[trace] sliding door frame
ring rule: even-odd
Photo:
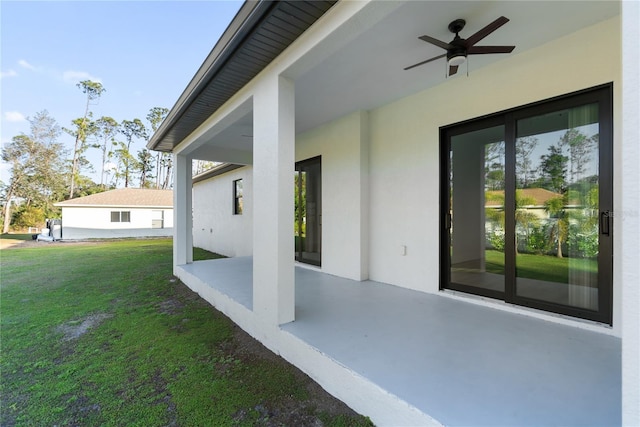
[[[564,95],[440,128],[440,166],[441,170],[440,189],[440,289],[449,289],[504,300],[505,302],[608,324],[612,324],[613,275],[613,83],[603,85]],[[519,120],[555,111],[577,107],[593,103],[598,103],[599,147],[599,208],[598,299],[598,310],[596,311],[519,296],[516,293],[516,248],[515,197],[516,183],[515,144],[517,132],[516,125]],[[505,292],[479,288],[451,282],[451,224],[450,175],[451,138],[455,136],[498,125],[503,125],[505,133],[505,283]]]

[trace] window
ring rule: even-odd
[[[242,179],[238,179],[233,181],[233,215],[241,215],[243,212],[243,184]]]
[[[564,96],[444,128],[441,132],[442,160],[441,195],[442,216],[441,249],[441,287],[499,299],[515,304],[611,324],[612,264],[612,141],[612,85],[605,86]]]
[[[111,211],[111,222],[130,222],[130,212],[128,211]]]

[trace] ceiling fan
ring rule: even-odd
[[[465,19],[457,19],[451,22],[448,26],[449,31],[455,34],[454,38],[451,42],[447,43],[426,35],[420,36],[419,39],[432,44],[446,50],[447,53],[437,56],[404,68],[406,70],[446,57],[449,68],[449,76],[456,74],[458,67],[464,63],[468,55],[487,54],[508,53],[512,52],[515,46],[474,46],[480,41],[503,25],[510,21],[507,17],[502,16],[486,26],[465,40],[459,36],[459,32],[463,29],[466,23]]]

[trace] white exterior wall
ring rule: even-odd
[[[321,155],[322,193],[322,271],[331,274],[356,280],[368,279],[368,152],[368,134],[367,130],[368,116],[366,112],[357,112],[315,129],[297,137],[296,146],[296,161],[301,161]]]
[[[252,239],[253,211],[252,196],[253,192],[252,167],[247,166],[204,181],[198,182],[193,185],[193,207],[194,211],[193,226],[193,246],[231,257],[252,255]],[[243,179],[243,213],[239,215],[233,215],[233,180]]]
[[[614,209],[618,211],[622,195],[620,188],[621,172],[619,167],[621,158],[620,115],[620,51],[609,47],[620,45],[620,18],[614,18],[522,54],[515,54],[490,66],[451,79],[439,86],[371,111],[369,116],[371,145],[370,150],[370,279],[435,294],[439,288],[439,182],[440,178],[439,151],[439,127],[614,81]],[[617,261],[614,267],[613,333],[620,336],[621,302],[621,284],[619,266]],[[620,239],[615,239],[614,253],[620,253]],[[407,246],[406,256],[401,256],[400,245]],[[599,59],[594,62],[590,52],[598,52]]]
[[[173,232],[173,209],[161,208],[101,207],[62,207],[62,227],[63,239],[113,238],[157,236],[171,236]],[[126,211],[130,213],[130,222],[111,222],[111,214],[114,210],[120,212]],[[153,211],[163,211],[164,227],[152,229]]]
[[[640,20],[640,2],[623,2],[623,28],[625,28],[622,47],[624,54],[629,56],[623,67],[623,80],[624,90],[623,99],[624,119],[622,130],[625,145],[618,150],[622,150],[621,173],[625,177],[620,191],[625,197],[615,215],[618,220],[618,234],[622,242],[615,250],[622,249],[616,263],[617,281],[623,284],[624,296],[622,306],[623,335],[622,339],[623,395],[623,413],[622,424],[626,426],[640,426],[640,307],[640,265],[639,261],[640,245],[640,180],[640,134],[638,124],[640,113],[640,54],[638,44],[640,37],[640,31],[637,24]]]

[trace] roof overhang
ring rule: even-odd
[[[169,152],[271,62],[332,6],[338,0],[306,1],[285,1],[247,0],[240,9],[165,119],[147,145],[148,149]]]

